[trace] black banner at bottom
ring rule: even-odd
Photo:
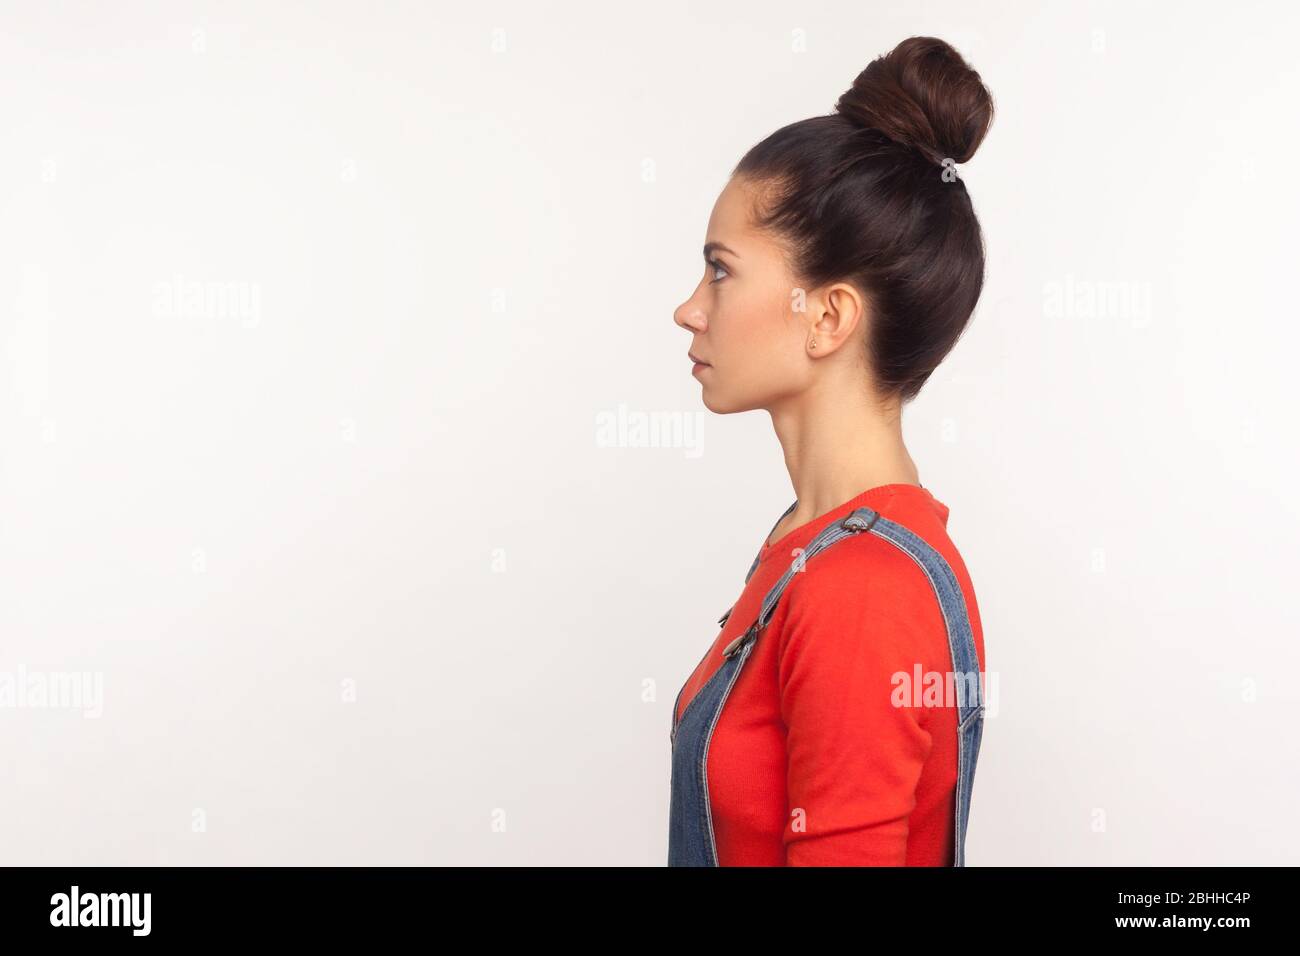
[[[682,944],[712,922],[719,933],[773,933],[847,930],[864,944],[885,934],[924,940],[934,933],[957,933],[957,940],[990,942],[992,931],[1014,940],[1123,938],[1185,942],[1198,938],[1229,946],[1260,930],[1283,930],[1288,924],[1282,913],[1295,868],[897,868],[754,869],[410,867],[276,868],[272,867],[84,868],[37,867],[0,869],[0,922],[6,943],[128,943],[147,946],[146,940],[202,943],[317,939],[330,946],[409,941],[413,933],[433,942],[447,934],[476,933],[485,944],[513,935],[542,942],[592,939],[606,945]],[[631,938],[608,937],[609,926]]]

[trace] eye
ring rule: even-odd
[[[707,260],[709,266],[715,270],[721,270],[726,275],[726,268],[717,259]],[[715,276],[715,278],[711,279],[710,284],[720,280],[723,276]]]

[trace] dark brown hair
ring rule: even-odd
[[[984,284],[983,237],[965,183],[951,171],[945,176],[944,159],[961,164],[972,157],[992,122],[993,101],[978,74],[944,40],[913,36],[868,65],[839,99],[834,112],[781,127],[747,152],[732,173],[763,187],[754,214],[756,224],[786,239],[792,251],[791,269],[809,288],[844,279],[858,287],[871,305],[869,355],[882,392],[910,401],[963,334]]]

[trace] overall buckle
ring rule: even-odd
[[[842,520],[840,524],[843,529],[853,532],[868,531],[876,522],[880,516],[879,512],[872,511],[870,520],[855,512],[849,515]]]
[[[724,649],[723,654],[724,659],[729,659],[735,656],[745,645],[753,640],[757,637],[758,627],[757,623],[736,638]]]

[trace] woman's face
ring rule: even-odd
[[[749,213],[755,198],[754,187],[743,180],[732,179],[717,199],[707,226],[704,275],[689,299],[675,309],[674,322],[693,333],[688,352],[706,365],[691,372],[702,385],[702,402],[714,413],[728,413],[770,407],[809,386],[813,366],[805,352],[810,335],[810,324],[799,320],[808,314],[796,312],[795,283],[778,241],[750,227]],[[683,373],[691,366],[684,362]]]

